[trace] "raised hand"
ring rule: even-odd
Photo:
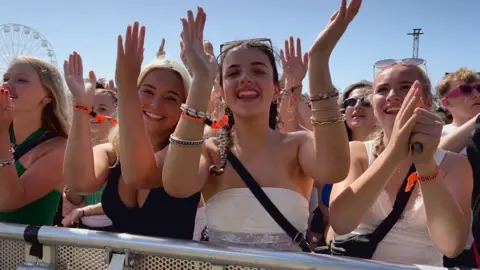
[[[296,40],[296,47],[295,49],[294,38],[290,36],[289,40],[285,40],[285,46],[284,50],[280,50],[280,56],[286,82],[289,87],[295,87],[301,85],[303,80],[306,75],[308,67],[308,54],[306,53],[302,56],[301,40],[298,37]]]
[[[443,122],[441,118],[433,113],[423,108],[417,108],[414,113],[417,117],[416,123],[412,131],[410,139],[410,144],[420,143],[423,147],[421,152],[412,151],[412,158],[415,165],[419,167],[423,164],[432,164],[434,161],[434,156],[439,144],[442,133],[443,126]]]
[[[166,56],[166,53],[164,48],[165,44],[165,38],[163,38],[160,46],[157,52],[157,58],[162,58]]]
[[[400,161],[406,158],[410,155],[411,144],[411,140],[410,138],[413,130],[417,122],[418,115],[414,113],[416,109],[422,100],[421,98],[422,94],[422,86],[420,82],[416,81],[412,86],[405,98],[399,111],[396,117],[395,122],[390,139],[390,141],[387,146],[392,150],[392,154],[399,158]]]
[[[112,91],[117,92],[117,89],[115,85],[114,80],[110,80],[107,86],[107,89]]]
[[[334,48],[344,33],[348,26],[356,16],[361,6],[362,0],[351,0],[347,8],[347,0],[341,0],[341,5],[339,10],[334,13],[331,17],[329,22],[319,35],[310,49],[310,55],[315,54],[321,55],[326,58],[330,57],[331,54]]]
[[[10,93],[11,88],[7,85],[3,85],[0,90],[0,132],[8,132],[14,116],[14,106]]]
[[[65,80],[70,91],[76,104],[88,107],[92,107],[94,93],[96,85],[96,77],[94,72],[92,71],[89,72],[89,79],[87,84],[85,84],[83,73],[83,65],[81,56],[77,52],[73,52],[73,53],[69,55],[69,59],[64,61],[64,74]]]
[[[204,45],[203,35],[206,18],[206,14],[202,8],[199,7],[195,19],[192,10],[187,11],[187,18],[181,18],[183,30],[181,34],[182,42],[181,44],[184,57],[191,71],[193,78],[206,79],[213,82],[217,74],[218,65],[214,56],[205,52]]]
[[[125,36],[125,44],[121,35],[118,36],[117,52],[117,56],[115,78],[118,90],[118,92],[127,91],[137,91],[137,80],[140,73],[144,55],[145,26],[140,27],[138,22],[134,22],[133,27],[130,24],[127,28]]]

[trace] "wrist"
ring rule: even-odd
[[[433,158],[425,162],[418,163],[418,162],[414,164],[417,172],[420,176],[433,174],[438,167],[434,159]]]

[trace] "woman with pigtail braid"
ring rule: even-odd
[[[181,107],[183,113],[174,132],[170,137],[170,145],[165,159],[162,175],[163,186],[172,197],[184,198],[201,191],[206,202],[207,224],[210,242],[223,245],[268,248],[280,250],[306,251],[303,237],[293,240],[291,230],[285,231],[266,211],[257,198],[229,162],[234,156],[242,164],[268,198],[301,236],[306,232],[309,213],[309,200],[314,180],[323,185],[322,179],[327,179],[331,183],[342,181],[348,172],[349,156],[347,135],[337,103],[338,93],[332,85],[328,65],[328,59],[335,44],[343,33],[360,6],[360,0],[352,0],[348,8],[343,4],[337,20],[333,18],[308,52],[310,74],[324,74],[324,76],[309,76],[313,112],[312,117],[313,131],[278,132],[280,122],[277,103],[280,92],[279,74],[276,57],[270,39],[264,38],[228,42],[221,45],[218,63],[211,53],[205,52],[203,35],[206,13],[199,7],[196,17],[188,10],[188,19],[183,19],[182,45],[185,57],[192,72],[192,83],[187,100]],[[213,120],[207,112],[211,98],[211,90],[218,73],[219,90],[226,114],[220,119]],[[217,138],[204,139],[205,123],[220,131]]]

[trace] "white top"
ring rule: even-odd
[[[209,232],[210,242],[228,245],[270,248],[281,250],[301,250],[273,219],[264,208],[248,188],[234,188],[219,192],[210,198],[206,203],[206,209],[207,225]],[[269,188],[262,188],[269,198],[280,211],[300,232],[306,233],[309,214],[309,203],[304,196],[295,191],[288,189],[267,187]]]
[[[411,209],[405,210],[403,215],[385,237],[379,244],[372,258],[374,260],[404,264],[416,264],[438,266],[443,266],[443,256],[431,240],[428,231],[424,203],[420,190],[417,185],[412,194],[411,200],[415,200]],[[393,204],[390,200],[387,192],[383,190],[380,195],[364,217],[362,221],[359,225],[352,233],[357,234],[365,234],[373,232],[392,210]],[[373,140],[365,142],[370,166],[374,160],[373,150]],[[442,161],[446,153],[444,150],[438,149],[435,155],[435,161],[439,166]]]

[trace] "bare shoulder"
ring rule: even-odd
[[[448,151],[447,151],[443,160],[440,165],[441,169],[448,174],[451,174],[459,176],[462,175],[471,175],[472,171],[470,163],[468,159],[464,156],[460,154]]]

